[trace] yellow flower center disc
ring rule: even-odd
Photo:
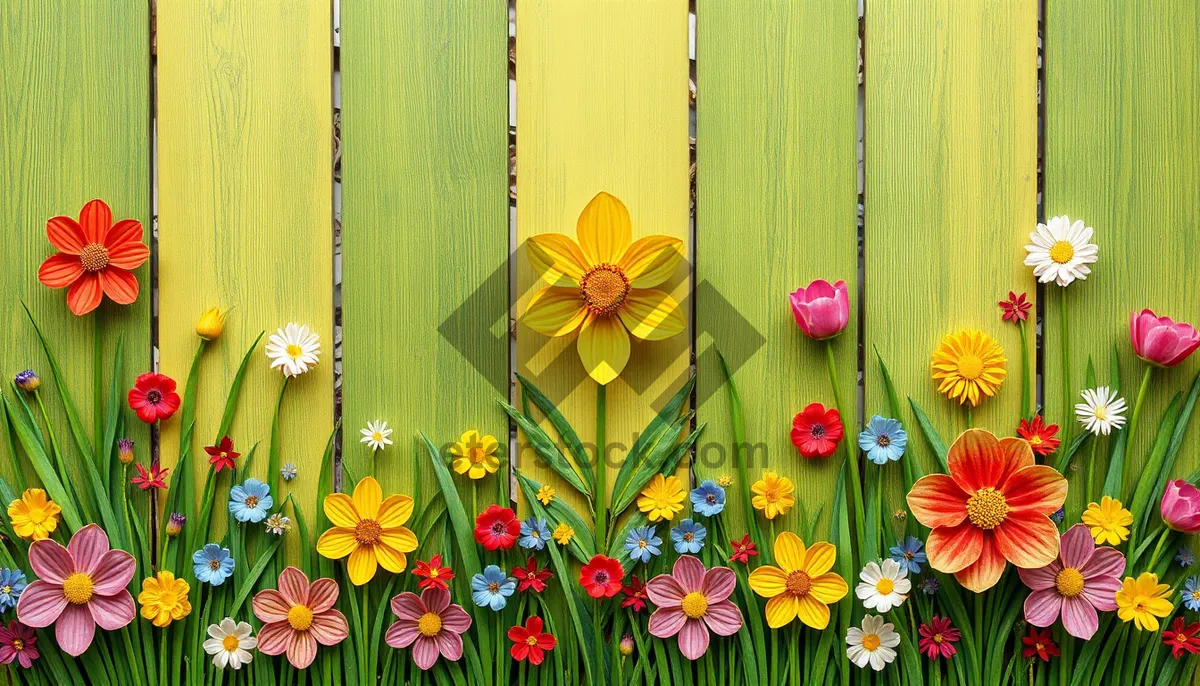
[[[581,296],[592,314],[603,316],[612,314],[618,310],[624,301],[629,291],[629,281],[622,271],[616,266],[607,264],[602,264],[593,268],[583,276],[580,283]]]
[[[958,361],[957,367],[959,375],[964,378],[973,380],[979,377],[982,373],[984,368],[983,362],[978,356],[971,354],[965,354]]]
[[[526,640],[526,644],[531,647],[537,646],[538,641],[537,637],[530,635]]]
[[[692,619],[699,619],[705,616],[708,606],[708,602],[706,596],[699,592],[690,592],[682,599],[682,609],[687,616]]]
[[[1052,261],[1059,264],[1064,264],[1071,260],[1074,255],[1074,248],[1071,243],[1064,241],[1058,241],[1049,249],[1049,256]]]
[[[108,251],[104,245],[97,243],[90,243],[84,247],[79,256],[83,268],[88,272],[96,272],[102,270],[108,265],[110,260]]]
[[[307,631],[313,622],[313,613],[311,609],[303,605],[295,605],[288,611],[287,620],[290,626],[295,630],[300,631]]]
[[[286,349],[286,354],[293,359],[298,358],[302,355],[303,350],[300,345],[294,344],[289,344]]]
[[[252,495],[248,495],[245,499],[244,503],[247,508],[252,509],[257,508],[259,501],[258,497]]]
[[[87,603],[92,598],[94,586],[93,581],[87,573],[75,572],[66,578],[63,583],[63,594],[69,603],[79,605]]]
[[[888,578],[881,578],[876,584],[876,589],[879,594],[883,595],[887,595],[893,592],[894,588],[894,582]]]
[[[1008,512],[1008,506],[1004,495],[991,486],[980,489],[970,496],[966,506],[968,517],[973,524],[984,529],[993,529],[1005,520]]]
[[[23,639],[15,638],[12,641],[12,647],[15,651],[20,652],[25,648]]]
[[[1082,593],[1084,586],[1084,580],[1081,573],[1077,569],[1071,568],[1065,568],[1057,574],[1055,581],[1055,586],[1060,594],[1067,597],[1075,597]]]
[[[357,542],[361,545],[374,545],[378,543],[380,539],[382,530],[378,522],[372,519],[361,519],[355,527],[355,537]]]
[[[788,592],[795,596],[802,596],[806,595],[810,592],[812,585],[810,576],[804,571],[797,570],[790,573],[787,578],[785,586]]]
[[[875,634],[865,634],[862,640],[862,647],[868,651],[873,652],[879,648],[881,643],[880,638]]]
[[[420,633],[428,637],[434,637],[440,633],[442,626],[442,620],[438,614],[431,612],[427,612],[418,619],[418,629]]]
[[[239,648],[239,640],[237,636],[233,634],[231,634],[224,637],[222,641],[222,647],[226,652],[231,652]]]

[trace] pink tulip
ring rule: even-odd
[[[1173,530],[1189,534],[1200,533],[1200,490],[1187,481],[1180,479],[1169,481],[1166,487],[1160,505],[1161,516],[1168,527]]]
[[[1137,356],[1149,363],[1162,367],[1172,367],[1181,362],[1200,346],[1200,333],[1191,325],[1183,322],[1177,323],[1168,317],[1157,317],[1150,309],[1144,309],[1140,312],[1131,313],[1130,322],[1130,330],[1132,345]]]
[[[815,340],[824,340],[840,334],[845,328],[849,319],[848,289],[844,280],[832,285],[826,281],[819,279],[814,281],[806,288],[798,289],[790,295],[793,313],[798,324],[804,333]]]

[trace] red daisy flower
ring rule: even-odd
[[[636,575],[631,575],[631,585],[622,587],[622,592],[626,597],[621,603],[621,608],[632,608],[633,612],[639,612],[646,607],[648,599],[648,595],[645,589],[645,585],[641,582]]]
[[[52,245],[59,251],[45,260],[39,268],[38,278],[43,285],[55,289],[68,287],[67,304],[74,314],[83,315],[97,308],[105,295],[118,304],[131,304],[138,298],[139,284],[132,272],[148,259],[150,251],[143,241],[143,227],[137,220],[126,219],[113,223],[112,211],[104,201],[96,199],[87,203],[81,211],[79,220],[63,216],[54,217],[47,222],[47,235]]]
[[[224,468],[234,469],[235,465],[235,459],[242,454],[233,450],[233,443],[229,437],[225,435],[217,445],[204,447],[204,451],[209,455],[209,463],[214,466],[214,471],[219,473]]]
[[[1034,453],[1043,456],[1053,453],[1062,442],[1055,437],[1059,430],[1059,426],[1052,424],[1045,424],[1043,418],[1039,415],[1035,415],[1032,423],[1021,418],[1017,431],[1020,437],[1029,443]]]
[[[1183,617],[1176,617],[1170,629],[1165,629],[1162,634],[1162,640],[1164,644],[1170,647],[1173,658],[1180,659],[1185,653],[1200,654],[1200,622],[1187,625]]]
[[[592,598],[611,598],[621,592],[624,575],[624,570],[618,560],[597,553],[580,571],[580,584]]]
[[[131,483],[137,486],[144,491],[155,489],[166,489],[166,485],[164,480],[170,470],[168,469],[162,469],[157,465],[153,465],[149,471],[141,464],[138,463],[135,465],[138,475],[130,479]]]
[[[812,403],[794,417],[791,439],[804,458],[826,458],[833,454],[843,436],[843,427],[838,411],[833,408],[826,409],[821,403]]]
[[[546,587],[546,581],[554,575],[547,569],[539,569],[534,557],[529,556],[526,567],[515,567],[512,571],[512,576],[519,581],[518,590],[523,592],[531,588],[537,593],[541,593]]]
[[[729,559],[732,562],[737,562],[748,563],[749,557],[758,555],[755,544],[750,538],[749,535],[745,535],[741,541],[731,541],[732,549],[732,553]]]
[[[423,579],[418,584],[418,589],[437,588],[444,590],[449,590],[448,582],[455,577],[451,568],[442,566],[443,560],[441,554],[434,554],[428,562],[417,560],[412,574]]]
[[[1026,293],[1022,293],[1018,296],[1015,292],[1010,291],[1007,300],[999,301],[998,305],[1003,311],[1002,320],[1017,323],[1023,322],[1027,319],[1029,310],[1032,308],[1032,302],[1026,300]]]
[[[953,644],[961,638],[960,632],[953,627],[949,618],[934,616],[929,624],[921,624],[919,628],[919,650],[930,658],[935,660],[939,658],[949,659],[956,654],[956,648]]]
[[[556,644],[556,638],[549,633],[543,632],[544,624],[540,617],[533,616],[528,618],[524,626],[517,625],[508,630],[508,637],[514,644],[510,649],[510,653],[515,660],[522,661],[527,658],[532,665],[539,665],[543,662],[545,652],[555,649]]]
[[[1060,651],[1052,638],[1050,628],[1039,630],[1031,625],[1027,636],[1022,638],[1022,642],[1026,646],[1022,651],[1022,658],[1031,658],[1035,655],[1044,661],[1049,662],[1050,658],[1060,656]]]
[[[497,505],[491,505],[476,518],[475,540],[488,551],[505,550],[512,548],[516,542],[520,533],[520,524],[513,510],[509,508],[502,508]]]
[[[176,390],[176,382],[166,375],[149,372],[138,376],[135,382],[135,387],[128,391],[128,403],[130,408],[136,412],[140,420],[148,424],[170,418],[179,408],[181,402]]]

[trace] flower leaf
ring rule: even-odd
[[[529,398],[543,413],[551,423],[570,453],[575,465],[590,488],[594,489],[595,474],[587,454],[577,434],[558,409],[532,382],[517,374],[516,376]]]
[[[72,532],[82,528],[83,522],[75,508],[75,501],[70,497],[45,451],[40,438],[25,417],[19,415],[6,395],[0,395],[3,400],[10,424],[49,496],[62,510],[63,519]]]
[[[569,484],[586,497],[592,498],[592,489],[585,484],[576,469],[567,461],[553,441],[535,421],[504,401],[498,400],[501,406],[526,434],[536,453],[543,461]]]
[[[635,442],[626,457],[613,484],[611,503],[615,503],[624,498],[634,471],[641,463],[643,454],[657,444],[660,438],[679,417],[683,406],[690,396],[696,380],[694,374],[666,404],[648,425]]]
[[[672,424],[653,446],[634,474],[629,480],[625,491],[612,507],[611,516],[615,519],[634,501],[640,492],[655,474],[662,473],[667,477],[675,471],[666,472],[663,468],[669,455],[675,454],[674,448],[679,436],[694,416],[695,412],[689,412]],[[697,438],[690,436],[692,444]]]
[[[943,473],[949,473],[947,458],[948,451],[944,442],[928,417],[916,402],[909,396],[909,402],[923,433],[936,455]]]

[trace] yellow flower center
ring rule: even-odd
[[[768,485],[763,492],[763,499],[769,504],[774,504],[778,503],[780,499],[780,495],[775,485]]]
[[[384,438],[380,432],[376,431],[371,434],[371,438],[373,442],[380,443],[382,442]]]
[[[483,463],[487,455],[482,448],[471,448],[468,453],[469,461],[473,464],[479,464]]]
[[[1034,435],[1027,441],[1032,445],[1041,445],[1043,442],[1041,435]]]
[[[286,353],[289,357],[294,359],[298,358],[302,355],[303,351],[300,345],[292,343],[288,345],[286,349]]]
[[[938,633],[934,635],[932,640],[936,643],[940,644],[944,642],[944,637],[942,633]]]
[[[431,568],[428,574],[428,578],[433,579],[438,578],[440,573],[438,569],[434,568]]]
[[[418,619],[418,629],[421,634],[428,637],[433,637],[439,634],[442,628],[442,619],[438,614],[431,612],[427,612]]]
[[[1195,601],[1196,601],[1200,602],[1200,589],[1197,590],[1192,592],[1191,593],[1191,598]]]
[[[609,264],[601,264],[594,267],[583,276],[580,282],[581,297],[591,313],[601,316],[611,315],[621,307],[630,289],[629,280],[620,268]]]
[[[488,592],[494,595],[500,593],[500,586],[499,582],[493,581],[489,583],[487,588]],[[599,574],[596,576],[600,576]]]
[[[1060,594],[1067,597],[1074,597],[1080,595],[1084,588],[1084,580],[1081,573],[1077,569],[1071,568],[1065,568],[1056,575],[1055,586]]]
[[[222,648],[228,652],[232,652],[239,648],[239,638],[234,634],[228,634],[222,641]]]
[[[69,603],[78,605],[85,604],[90,600],[93,594],[94,584],[92,579],[88,574],[80,572],[74,572],[63,581],[63,594]]]
[[[1067,241],[1058,241],[1049,249],[1049,256],[1052,261],[1058,264],[1064,264],[1071,260],[1074,255],[1075,250],[1071,243]]]
[[[6,585],[1,588],[0,589],[0,593],[6,594],[11,594],[12,590],[12,588],[10,585]]]
[[[531,635],[525,641],[528,646],[533,647],[538,644],[538,637]]]
[[[313,622],[313,613],[311,609],[303,605],[295,605],[288,611],[287,620],[290,626],[295,630],[300,631],[307,631]]]
[[[706,596],[699,592],[690,592],[682,599],[682,609],[687,616],[692,619],[699,619],[705,616],[707,612],[708,604]]]
[[[355,538],[359,545],[374,545],[380,542],[382,530],[378,522],[372,519],[361,519],[355,527]]]
[[[209,569],[215,571],[221,569],[221,561],[216,559],[211,559],[208,564]]]
[[[887,595],[893,592],[894,588],[894,582],[888,578],[881,578],[876,584],[876,589],[879,594],[883,595]]]
[[[957,365],[958,374],[965,379],[975,379],[982,375],[983,369],[983,361],[977,356],[973,354],[966,354],[959,358]]]
[[[259,501],[258,497],[252,495],[248,495],[245,499],[244,503],[247,509],[254,509],[258,507]]]
[[[1005,520],[1008,512],[1008,506],[1004,495],[993,487],[986,487],[976,491],[968,500],[966,507],[969,520],[978,527],[985,529],[993,529]]]
[[[644,539],[640,539],[638,542],[638,547],[644,549],[648,546],[648,542]]]
[[[1176,643],[1182,646],[1186,645],[1188,641],[1188,636],[1181,632],[1176,634],[1175,639]]]
[[[18,638],[14,638],[12,642],[12,646],[15,651],[19,652],[23,650],[25,646],[23,640]]]
[[[874,652],[880,647],[881,643],[879,636],[875,634],[865,634],[862,640],[862,647],[869,652]]]
[[[89,243],[84,247],[79,256],[82,265],[86,272],[97,272],[105,268],[109,263],[110,259],[108,251],[106,247],[99,243]]]
[[[790,573],[787,577],[785,585],[787,591],[794,596],[805,596],[810,592],[812,585],[810,576],[804,571],[798,570]]]
[[[29,510],[28,516],[31,522],[35,524],[42,524],[48,519],[46,510],[42,508],[34,508]]]
[[[1105,420],[1107,417],[1107,407],[1103,405],[1099,405],[1093,409],[1093,414],[1096,419],[1101,420]]]

